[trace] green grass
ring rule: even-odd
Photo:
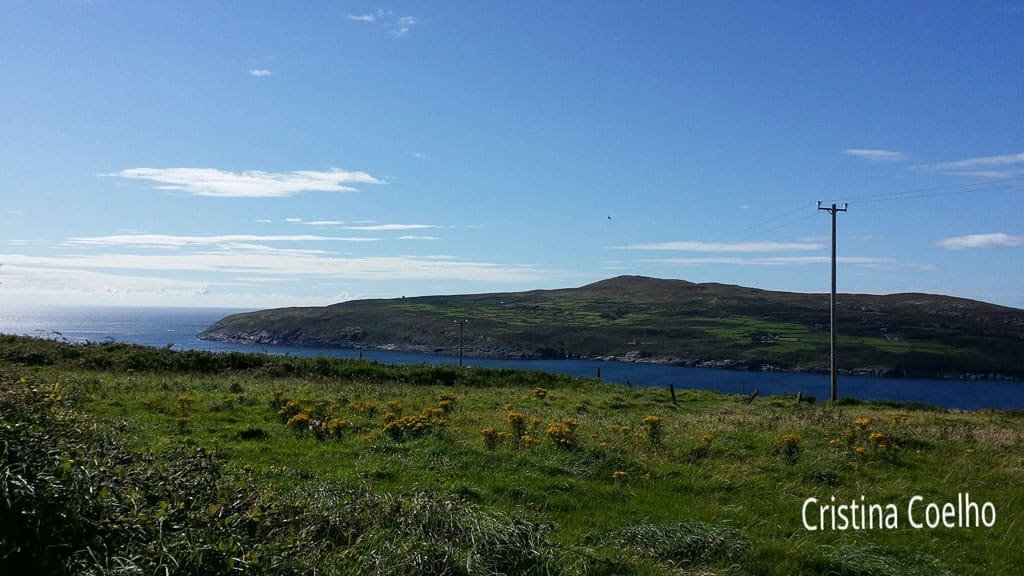
[[[739,397],[681,390],[674,405],[664,390],[620,388],[589,380],[508,371],[420,367],[396,368],[355,361],[259,357],[213,358],[130,347],[71,347],[22,339],[0,341],[0,377],[6,396],[35,393],[43,415],[69,409],[102,432],[143,468],[172,466],[188,448],[216,454],[228,486],[242,480],[251,492],[234,497],[277,504],[274,531],[241,534],[181,512],[210,543],[222,540],[259,546],[251,560],[261,573],[282,573],[273,562],[303,572],[303,564],[284,560],[295,538],[309,537],[327,573],[441,573],[470,573],[851,575],[1010,574],[1024,562],[1020,527],[1024,521],[1024,416],[1013,412],[958,412],[883,404],[793,405],[793,398],[762,398],[747,406]],[[995,528],[808,532],[801,526],[800,511],[805,497],[867,500],[904,506],[915,493],[935,502],[954,501],[959,491],[996,505],[999,516]],[[289,398],[314,419],[327,415],[346,422],[338,435],[319,440],[307,427],[291,429],[277,411]],[[398,404],[403,418],[434,408],[430,430],[398,441],[384,431]],[[326,537],[336,528],[312,513],[330,505],[352,511],[358,537]],[[569,446],[555,444],[547,429],[570,418],[577,423]],[[64,457],[86,469],[93,449],[76,447]],[[206,493],[203,510],[223,505],[224,487]],[[150,538],[154,511],[131,517]],[[4,430],[18,430],[19,410],[3,411]],[[510,413],[518,413],[528,441],[515,438]],[[180,542],[171,552],[195,562],[195,550]],[[153,551],[145,539],[124,545],[144,556]],[[245,510],[231,508],[239,527],[253,520]],[[482,430],[494,429],[497,441],[488,449]],[[385,557],[398,569],[384,570],[372,559]],[[139,485],[113,487],[146,492]]]

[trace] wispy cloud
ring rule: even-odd
[[[629,250],[656,251],[714,252],[768,252],[791,251],[806,251],[823,249],[824,245],[820,243],[804,242],[738,242],[732,243],[685,241],[673,241],[658,243],[641,243],[615,247],[616,249]]]
[[[233,245],[210,250],[151,254],[111,253],[64,256],[40,256],[20,254],[0,254],[6,272],[13,266],[41,268],[102,271],[132,271],[153,275],[177,273],[198,273],[271,277],[286,277],[291,280],[315,279],[354,280],[457,280],[504,283],[538,283],[552,273],[527,265],[506,265],[488,262],[405,256],[340,257],[312,251],[275,249],[251,245]]]
[[[936,242],[937,246],[947,249],[954,250],[1009,247],[1013,247],[1024,246],[1024,236],[1013,236],[1003,233],[988,233],[986,234],[976,234],[946,238]]]
[[[418,18],[411,16],[403,16],[398,18],[391,30],[392,36],[399,38],[407,36],[413,27],[420,22]]]
[[[378,241],[378,238],[359,237],[337,237],[313,235],[222,235],[200,236],[139,234],[115,235],[92,237],[72,237],[67,240],[66,244],[81,246],[101,246],[106,247],[117,246],[175,248],[189,246],[206,246],[239,243],[268,242],[371,242]]]
[[[875,163],[886,162],[894,162],[908,159],[908,155],[902,152],[879,149],[851,148],[843,151],[844,154],[853,157]]]
[[[737,266],[770,266],[774,267],[791,266],[824,265],[830,263],[830,256],[799,256],[795,257],[711,257],[648,259],[640,263],[675,266],[732,265]],[[901,263],[891,259],[882,258],[853,256],[837,257],[837,263],[856,267],[877,269],[882,268],[907,269],[923,271],[932,270],[933,266]]]
[[[919,168],[956,175],[976,177],[988,179],[1003,179],[1020,177],[1024,176],[1024,152],[1001,155],[969,158],[955,161],[921,166]]]
[[[345,221],[333,220],[317,220],[305,222],[306,225],[311,226],[325,227],[334,226],[339,226],[345,224]]]
[[[402,235],[397,239],[404,240],[420,240],[427,241],[440,240],[440,237],[421,235]]]
[[[272,72],[268,69],[257,68],[249,69],[249,75],[256,77],[268,77],[272,75]]]
[[[393,10],[378,9],[377,11],[363,14],[357,14],[349,13],[345,15],[347,19],[354,22],[367,23],[378,23],[387,31],[389,35],[395,38],[402,38],[409,35],[413,27],[420,23],[420,18],[413,16],[396,14]]]
[[[232,279],[201,281],[179,279],[166,274],[134,274],[130,272],[108,272],[61,267],[30,266],[10,266],[3,269],[3,285],[5,302],[35,305],[42,303],[64,304],[70,301],[110,305],[122,305],[129,303],[142,306],[199,305],[239,308],[266,308],[270,302],[275,306],[297,306],[320,305],[326,303],[322,297],[281,292],[268,292],[266,287],[285,284],[286,278],[270,279],[240,275]],[[352,298],[345,292],[341,292],[331,298],[332,303]]]
[[[259,171],[232,172],[210,168],[149,168],[142,167],[123,170],[109,175],[123,178],[154,181],[157,189],[179,191],[199,196],[234,198],[260,198],[285,197],[304,192],[351,192],[356,190],[352,184],[381,184],[380,180],[365,172],[334,169],[326,171],[267,172]]]
[[[374,225],[348,226],[344,228],[348,230],[369,231],[397,231],[414,230],[438,228],[438,226],[425,224],[376,224]]]

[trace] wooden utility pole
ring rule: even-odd
[[[459,366],[462,367],[463,365],[463,341],[464,327],[468,320],[455,320],[454,322],[459,325]]]
[[[823,210],[829,212],[831,216],[832,225],[831,248],[831,286],[830,309],[830,337],[831,357],[830,361],[831,371],[831,401],[835,402],[838,398],[837,387],[837,365],[836,350],[837,344],[836,321],[836,217],[838,212],[846,212],[849,206],[845,202],[841,209],[833,202],[831,207],[823,207],[818,200],[818,210]]]

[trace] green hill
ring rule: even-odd
[[[200,334],[201,338],[220,341],[319,347],[377,348],[458,355],[459,327],[455,322],[466,320],[463,345],[467,356],[522,358],[591,358],[659,362],[686,365],[745,369],[826,370],[829,353],[829,295],[777,292],[730,285],[623,276],[572,289],[351,301],[324,307],[274,309],[228,316]],[[924,376],[1024,376],[1024,310],[947,296],[911,293],[887,295],[839,294],[837,308],[841,369],[860,373]]]

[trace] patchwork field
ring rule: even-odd
[[[546,358],[621,358],[691,365],[714,364],[754,370],[769,366],[795,371],[827,369],[830,358],[829,295],[775,292],[735,286],[638,277],[619,277],[572,289],[351,301],[326,307],[274,309],[235,315],[222,320],[200,335],[211,340],[323,347],[382,347],[430,353],[457,354],[461,341],[457,322],[465,322],[461,343],[468,356]],[[958,298],[925,294],[864,295],[839,294],[837,306],[841,369],[899,376],[942,377],[979,374],[1024,377],[1024,311]]]

